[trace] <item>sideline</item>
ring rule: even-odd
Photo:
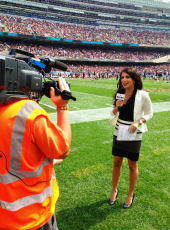
[[[75,111],[69,111],[69,115],[70,123],[73,124],[85,122],[95,121],[99,120],[103,120],[108,119],[108,121],[111,117],[110,113],[111,107],[107,107],[109,108],[92,109]],[[162,112],[166,111],[170,111],[170,102],[163,102],[159,103],[153,103],[153,109],[154,113]],[[57,122],[57,118],[56,113],[49,113],[50,116],[53,122],[55,123]]]

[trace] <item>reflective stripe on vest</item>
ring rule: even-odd
[[[0,207],[3,209],[5,209],[9,211],[16,211],[27,206],[37,203],[43,203],[43,201],[49,197],[51,197],[53,193],[53,182],[52,185],[44,189],[43,193],[34,195],[32,195],[22,198],[19,199],[14,202],[11,203],[2,201],[0,199]]]
[[[0,177],[0,181],[4,184],[8,184],[16,181],[20,178],[17,178],[20,177],[22,179],[28,178],[32,178],[37,177],[41,175],[43,171],[45,166],[46,166],[53,161],[53,159],[49,159],[45,156],[43,161],[39,167],[36,170],[32,171],[21,171],[21,161],[22,141],[24,136],[25,128],[26,121],[28,117],[33,111],[35,109],[39,109],[44,110],[36,103],[31,101],[27,101],[21,109],[16,116],[15,122],[13,128],[11,140],[10,157],[10,172],[17,176],[19,176],[17,177],[14,176],[9,173],[2,175],[1,173]]]
[[[44,110],[36,103],[31,101],[27,101],[20,110],[16,116],[12,131],[11,141],[10,152],[10,169],[9,171],[15,175],[17,176],[14,176],[9,173],[4,174],[0,174],[0,182],[4,184],[9,184],[19,180],[18,176],[22,179],[31,178],[37,178],[43,173],[44,169],[44,167],[49,165],[53,160],[54,159],[49,159],[45,156],[41,164],[33,171],[25,171],[21,170],[21,163],[22,145],[22,141],[24,137],[24,134],[26,126],[26,122],[29,116],[34,110],[35,109],[39,109]],[[55,178],[55,174],[54,171],[52,176],[51,174],[51,179],[50,186],[45,188],[43,192],[40,194],[29,195],[25,197],[19,199],[13,202],[7,202],[0,200],[0,207],[9,211],[16,211],[27,206],[31,205],[35,203],[43,203],[43,201],[49,197],[51,197],[53,193],[53,182]]]

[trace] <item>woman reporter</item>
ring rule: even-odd
[[[114,162],[112,176],[112,191],[111,196],[109,200],[109,204],[112,205],[114,204],[118,195],[118,183],[121,171],[121,167],[124,156],[128,159],[129,171],[129,189],[127,197],[125,202],[122,208],[128,208],[132,205],[134,197],[134,191],[139,173],[137,165],[142,141],[142,133],[147,131],[146,122],[151,119],[153,115],[152,104],[149,96],[147,92],[141,89],[143,88],[142,81],[140,75],[135,68],[129,67],[124,69],[123,69],[120,75],[120,79],[118,83],[118,88],[114,97],[113,105],[111,110],[111,114],[113,117],[109,122],[110,124],[115,125],[115,130],[113,140],[112,154],[114,157]],[[136,136],[134,141],[130,141],[126,140],[121,141],[117,140],[119,125],[129,126],[128,129],[129,135],[136,132]],[[116,100],[116,93],[124,94],[124,100]]]

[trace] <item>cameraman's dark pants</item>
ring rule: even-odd
[[[56,219],[55,213],[54,213],[51,219],[43,226],[37,229],[38,230],[58,230]]]

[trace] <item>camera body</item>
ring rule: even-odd
[[[0,69],[1,73],[0,80],[0,87],[1,91],[2,89],[10,91],[22,91],[32,90],[37,92],[41,92],[42,88],[42,74],[31,69],[25,61],[10,57],[6,57],[2,56],[0,58]]]
[[[22,98],[26,97],[34,100],[39,101],[43,95],[50,97],[50,87],[54,87],[56,95],[60,95],[64,98],[64,93],[61,92],[59,88],[58,81],[46,81],[47,76],[46,75],[45,70],[51,71],[51,67],[46,60],[38,61],[34,59],[35,55],[31,53],[21,50],[15,49],[11,49],[8,56],[0,56],[0,104],[8,102],[15,98]],[[16,52],[22,54],[26,55],[28,58],[28,62],[16,57]],[[75,100],[75,99],[68,90],[68,95],[65,100],[71,99]],[[65,64],[61,63],[61,68],[65,67]],[[57,67],[60,66],[60,62],[57,62]],[[54,68],[56,64],[54,60]],[[70,83],[67,83],[69,86],[70,88]]]

